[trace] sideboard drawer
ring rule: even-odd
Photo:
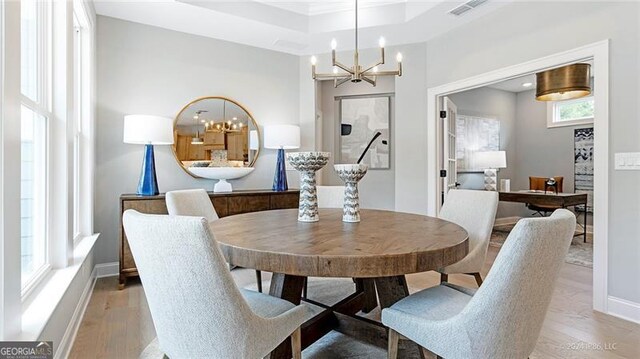
[[[228,215],[240,214],[244,213],[261,211],[270,210],[270,195],[254,195],[252,196],[236,196],[228,197]]]

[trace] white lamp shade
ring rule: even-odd
[[[300,147],[300,127],[296,125],[270,125],[264,127],[264,140],[265,144],[264,147],[270,149],[277,149],[281,148],[286,149],[296,149]]]
[[[481,169],[489,169],[506,168],[506,151],[485,151],[481,152],[475,152],[475,162],[477,167]]]
[[[256,130],[251,130],[249,133],[249,149],[252,150],[258,150],[259,148],[259,140],[258,131]]]
[[[151,115],[128,115],[124,117],[123,143],[133,144],[170,145],[174,143],[173,128],[173,120],[169,118]]]

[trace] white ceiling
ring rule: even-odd
[[[241,1],[197,0],[93,0],[98,14],[168,29],[299,55],[329,52],[331,38],[337,39],[339,50],[348,50],[354,48],[354,0],[311,1],[245,0]],[[361,49],[376,47],[380,36],[384,36],[388,45],[397,45],[425,41],[474,20],[503,6],[514,0],[492,0],[458,17],[446,13],[464,2],[448,0],[359,0],[359,41]]]
[[[487,86],[487,87],[516,93],[525,91],[534,90],[536,89],[536,78],[535,74],[532,74],[508,80]],[[527,84],[527,83],[532,85],[526,87],[522,85]]]

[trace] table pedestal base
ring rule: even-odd
[[[388,307],[409,294],[405,276],[398,276],[394,277],[370,278],[356,278],[356,292],[348,296],[337,303],[330,306],[308,299],[303,300],[324,310],[303,324],[301,328],[303,349],[309,346],[334,329],[343,334],[375,346],[386,349],[388,344],[388,329],[377,321],[355,315],[360,311],[369,312],[377,307],[376,292],[382,308]],[[304,285],[305,277],[286,275],[274,273],[271,281],[270,294],[289,301],[295,304],[300,304]],[[424,358],[423,354],[417,344],[401,339],[399,346],[399,358]],[[270,355],[270,359],[291,359],[291,350],[290,339],[286,338]]]

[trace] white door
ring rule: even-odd
[[[442,130],[443,139],[442,140],[443,146],[441,168],[443,202],[446,198],[447,192],[452,189],[454,189],[458,186],[457,179],[456,144],[456,123],[457,107],[448,97],[444,97],[441,108]]]

